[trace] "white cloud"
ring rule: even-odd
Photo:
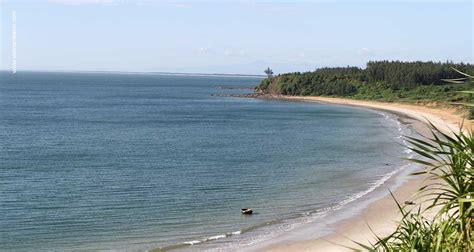
[[[191,4],[187,3],[179,3],[172,5],[177,8],[189,8],[193,7]]]
[[[245,50],[241,49],[239,50],[235,50],[225,49],[227,50],[223,50],[225,51],[223,52],[225,56],[241,56],[245,55]]]
[[[297,57],[300,58],[305,58],[306,56],[306,54],[302,52],[301,52],[297,54]]]
[[[94,4],[106,4],[115,3],[115,0],[48,0],[48,2],[53,3],[67,5],[77,5]]]
[[[112,0],[116,3],[123,4],[135,4],[139,6],[144,6],[163,7],[181,9],[189,9],[193,7],[194,7],[193,2],[187,1],[167,0]]]
[[[200,48],[196,48],[195,51],[198,54],[206,55],[207,54],[211,54],[213,52],[211,48],[209,47],[198,47]]]
[[[374,55],[373,51],[372,51],[369,49],[364,47],[364,48],[359,49],[357,52],[358,55],[363,56],[372,56]]]

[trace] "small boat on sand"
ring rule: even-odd
[[[242,208],[241,211],[242,214],[251,215],[253,212],[253,210],[249,208]]]

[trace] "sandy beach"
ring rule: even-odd
[[[312,237],[284,239],[260,247],[256,250],[263,251],[351,251],[353,250],[348,248],[359,248],[353,241],[369,244],[375,241],[374,237],[374,233],[380,236],[384,236],[389,234],[396,228],[396,221],[400,220],[401,216],[395,203],[390,195],[386,195],[369,204],[363,209],[354,215],[331,224],[328,224],[328,228],[332,230],[331,234],[321,237],[310,238]],[[315,102],[337,104],[355,106],[360,106],[372,109],[386,111],[410,118],[414,119],[412,125],[415,130],[424,135],[429,134],[427,123],[431,122],[437,127],[445,133],[459,130],[462,122],[464,131],[472,130],[472,121],[463,119],[462,114],[458,113],[455,109],[441,108],[433,108],[409,104],[391,103],[322,97],[315,97],[283,96],[277,98],[282,99]],[[424,179],[420,177],[415,178],[411,177],[403,182],[393,193],[398,201],[402,203],[411,199],[416,190],[423,184]],[[388,185],[382,185],[380,190],[388,190]],[[391,180],[392,183],[398,176],[404,176],[397,173]]]
[[[378,110],[383,110],[407,116],[425,123],[431,122],[433,124],[441,130],[446,133],[453,131],[458,131],[461,124],[463,124],[463,130],[472,130],[472,121],[465,119],[461,113],[453,108],[435,108],[418,105],[398,103],[391,103],[372,101],[358,100],[338,98],[322,97],[292,96],[282,96],[283,99],[294,100],[319,102],[355,106],[360,106]]]

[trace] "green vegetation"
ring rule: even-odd
[[[444,79],[458,79],[465,76],[452,69],[453,67],[463,72],[474,73],[474,65],[461,63],[457,64],[451,63],[386,61],[368,62],[365,69],[354,67],[321,68],[314,71],[302,73],[298,72],[284,74],[264,79],[256,89],[258,93],[267,94],[329,96],[345,97],[357,99],[364,99],[388,101],[429,101],[452,102],[464,102],[470,97],[457,91],[472,90],[474,85],[466,83],[446,83]]]
[[[474,82],[474,76],[460,71],[454,68],[452,69],[464,76],[462,78],[445,80],[446,81],[452,83],[458,84],[469,83],[473,84]],[[467,119],[474,119],[474,103],[456,103],[457,105],[461,105],[465,106],[469,108],[469,118]],[[459,91],[457,92],[462,94],[467,95],[467,101],[471,102],[474,94],[474,90],[462,90],[464,91]]]

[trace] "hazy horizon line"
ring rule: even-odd
[[[129,74],[149,74],[172,75],[177,75],[198,76],[231,76],[254,77],[266,77],[266,75],[255,74],[237,73],[221,73],[189,72],[185,72],[163,71],[134,71],[112,70],[18,70],[15,72],[40,72],[44,73],[51,72],[55,73],[59,72],[66,73],[106,73]],[[0,69],[0,72],[12,72],[12,69]]]
[[[131,74],[152,74],[173,75],[206,76],[238,76],[261,77],[265,77],[268,75],[262,74],[236,73],[201,72],[173,71],[138,71],[116,70],[72,70],[66,69],[62,70],[54,69],[43,69],[39,70],[35,69],[16,69],[16,72],[52,72],[75,73],[108,73]],[[383,61],[396,62],[426,62],[441,63],[462,64],[466,64],[470,65],[474,64],[474,62],[469,62],[449,60],[398,60],[383,59],[379,60],[368,60],[365,64],[365,66],[352,65],[324,66],[315,67],[311,70],[291,71],[284,71],[280,73],[274,73],[274,75],[282,74],[286,73],[303,72],[312,72],[318,69],[324,68],[345,67],[355,67],[363,69],[367,67],[367,63],[372,62],[379,62]],[[12,72],[12,69],[6,68],[8,69],[0,69],[0,72]]]

